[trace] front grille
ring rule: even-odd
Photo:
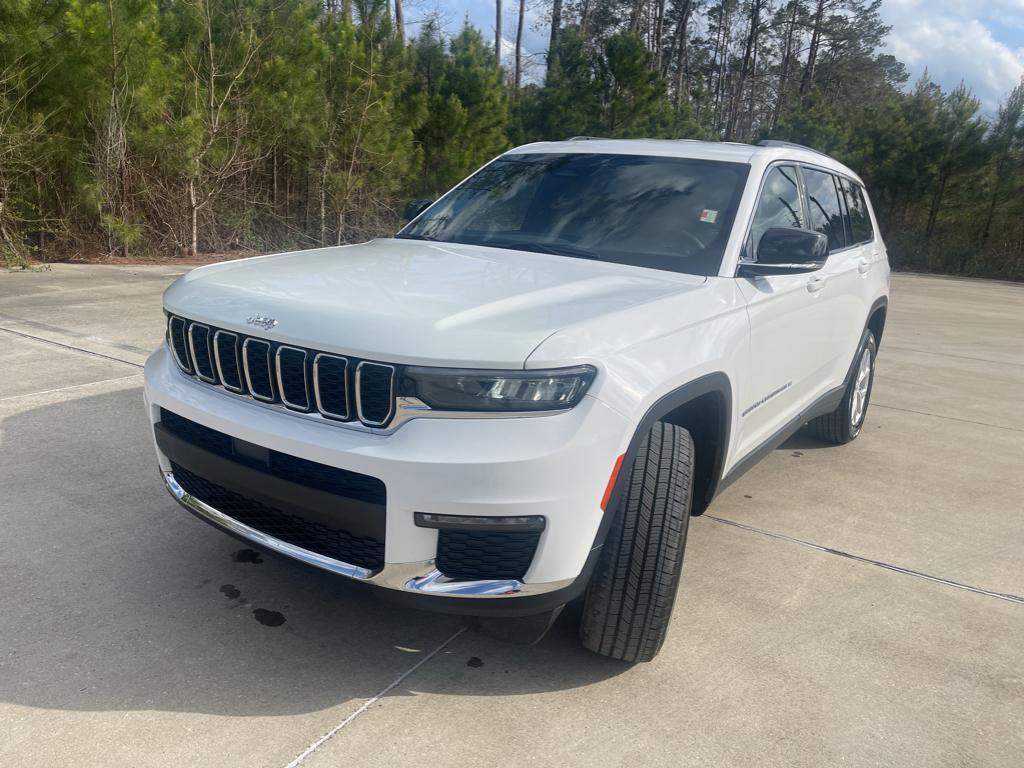
[[[383,506],[386,500],[386,489],[384,483],[377,478],[300,458],[269,449],[266,465],[234,450],[234,440],[231,436],[192,421],[166,409],[161,409],[161,423],[168,432],[189,443],[216,455],[266,472],[276,477],[347,498]]]
[[[437,569],[447,577],[461,581],[489,579],[511,579],[522,580],[533,559],[540,536],[540,532],[499,532],[444,529],[439,531],[436,564]]]
[[[343,422],[359,422],[368,427],[384,429],[391,421],[395,412],[395,395],[396,367],[383,363],[356,359],[278,343],[212,327],[171,314],[168,319],[167,338],[176,363],[182,372],[207,384],[295,412],[316,412],[328,419]]]
[[[172,461],[172,470],[176,481],[189,494],[231,518],[282,541],[331,558],[375,571],[381,570],[384,565],[384,542],[372,537],[361,537],[264,504],[211,482]]]

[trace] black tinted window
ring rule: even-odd
[[[840,180],[844,192],[849,213],[852,236],[851,244],[859,244],[871,241],[874,235],[871,220],[868,211],[863,191],[859,185],[844,178]]]
[[[776,166],[771,169],[765,179],[752,222],[749,248],[755,252],[762,235],[768,228],[802,228],[804,220],[795,167],[791,166]]]
[[[843,212],[834,177],[830,173],[804,168],[803,175],[808,198],[809,208],[808,216],[810,228],[828,236],[830,251],[845,247],[846,241],[844,229]]]
[[[669,157],[598,154],[544,154],[520,153],[501,157],[464,182],[397,235],[403,237],[528,250],[704,275],[717,274],[749,168],[740,164]]]

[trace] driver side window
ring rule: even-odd
[[[747,244],[747,257],[751,260],[756,259],[756,248],[764,232],[771,228],[802,228],[804,220],[796,170],[795,166],[783,165],[773,167],[767,174],[753,217],[750,239]]]

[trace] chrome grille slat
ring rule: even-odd
[[[282,403],[289,409],[306,412],[310,411],[308,378],[306,368],[307,352],[303,349],[286,345],[281,345],[276,348],[275,363],[278,389]],[[301,402],[289,396],[297,394],[294,379],[296,374],[295,367],[298,367],[302,382],[301,391]],[[302,357],[298,360],[294,359],[297,355]],[[293,358],[290,362],[285,358]]]
[[[318,412],[326,417],[347,422],[351,418],[348,397],[349,388],[348,359],[344,357],[317,352],[313,364],[314,396]],[[336,384],[340,375],[340,388]],[[333,382],[335,386],[328,386]]]
[[[188,326],[188,343],[195,374],[202,381],[213,384],[218,383],[213,356],[211,349],[211,335],[209,327],[199,323],[191,322]]]
[[[303,348],[213,327],[175,315],[168,315],[167,340],[176,364],[182,372],[211,386],[218,386],[235,395],[254,399],[264,404],[316,418],[324,418],[372,430],[385,429],[395,417],[397,406],[395,391],[397,367],[389,364],[355,359],[340,355]]]
[[[221,384],[226,389],[240,395],[246,391],[243,376],[242,367],[239,355],[238,335],[232,332],[221,330],[217,330],[214,334],[213,348],[217,371]]]
[[[362,361],[356,367],[355,385],[357,414],[360,421],[367,426],[383,426],[390,420],[394,410],[394,394],[393,390],[395,367],[387,364]]]
[[[168,320],[168,341],[176,363],[181,370],[189,374],[193,373],[187,337],[187,322],[180,317],[170,316]]]
[[[243,364],[247,387],[251,396],[256,399],[265,402],[275,402],[276,398],[274,387],[274,375],[271,363],[271,346],[269,342],[249,337],[243,343]]]

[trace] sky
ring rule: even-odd
[[[999,104],[1024,75],[1024,0],[883,0],[881,14],[884,22],[892,27],[884,48],[906,65],[910,73],[909,87],[927,70],[931,79],[949,90],[963,81],[977,94],[985,114],[994,114]],[[406,0],[409,35],[416,34],[419,22],[435,9],[441,12],[449,31],[456,31],[466,17],[492,41],[494,36],[495,4],[494,0]],[[535,73],[542,71],[547,39],[545,14],[548,4],[545,0],[528,0],[524,49],[532,55]],[[510,58],[515,34],[518,0],[503,0],[503,49]]]

